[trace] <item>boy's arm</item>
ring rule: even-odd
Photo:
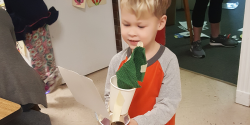
[[[178,62],[178,61],[175,55],[171,60],[166,67],[167,67],[165,71],[165,76],[164,76],[162,85],[160,91],[159,95],[156,99],[156,103],[151,111],[148,112],[143,115],[138,116],[133,119],[136,120],[138,124],[139,125],[163,125],[167,123],[174,115],[181,99],[181,87],[180,74]]]
[[[114,74],[115,76],[116,71],[115,73],[114,64],[114,56],[111,60],[110,64],[109,65],[107,76],[105,86],[105,91],[104,95],[106,108],[108,108],[108,104],[110,97],[109,98],[110,92],[110,79]]]
[[[107,75],[105,86],[105,91],[104,95],[106,108],[108,108],[108,103],[110,99],[109,94],[110,96],[110,78],[115,75],[116,75],[116,71],[117,71],[120,65],[124,58],[125,60],[126,56],[127,49],[125,50],[124,50],[120,52],[114,56],[113,57],[110,62]]]

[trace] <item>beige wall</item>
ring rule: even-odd
[[[51,5],[52,6],[59,10],[59,17],[56,23],[50,26],[50,30],[52,38],[52,42],[54,50],[55,57],[57,65],[74,71],[82,75],[85,75],[99,70],[108,66],[111,59],[116,53],[116,46],[114,24],[112,1],[111,0],[107,0],[107,4],[89,8],[86,4],[86,9],[77,8],[72,5],[72,0],[44,0],[50,9]]]

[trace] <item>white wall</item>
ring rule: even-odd
[[[108,66],[112,56],[116,54],[116,47],[114,26],[113,15],[112,2],[111,0],[107,0],[107,4],[95,7],[89,8],[86,3],[86,9],[77,8],[72,6],[72,0],[44,0],[48,6],[48,7],[55,6],[56,9],[59,10],[59,18],[50,28],[56,61],[57,65],[77,72],[82,75],[85,75],[93,72]]]
[[[238,80],[237,84],[236,99],[236,103],[238,103],[246,106],[250,106],[250,76],[249,78],[250,72],[250,52],[249,48],[250,44],[250,35],[249,37],[250,31],[250,1],[248,0],[246,0],[245,7],[245,11],[243,29],[243,36],[241,46],[241,51],[239,69]]]

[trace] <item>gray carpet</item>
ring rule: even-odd
[[[174,38],[174,34],[184,32],[182,29],[178,28],[179,24],[177,23],[180,21],[185,21],[185,14],[183,10],[179,10],[176,14],[176,25],[166,27],[166,46],[177,55],[179,61],[180,67],[189,70],[205,75],[218,79],[232,83],[236,85],[237,83],[238,72],[241,44],[234,48],[214,47],[209,46],[209,39],[202,39],[202,44],[203,48],[206,53],[206,57],[203,59],[198,59],[191,56],[190,50],[190,45],[189,38],[180,38],[178,39]],[[245,4],[245,0],[224,0],[224,2],[239,2],[239,7],[234,10],[227,10],[223,9],[222,15],[221,28],[221,34],[228,34],[240,36],[243,33],[237,30],[243,27],[243,23]],[[210,36],[210,26],[208,22],[209,29],[202,32]],[[207,15],[205,21],[208,21],[208,17]],[[191,13],[192,15],[192,10]]]

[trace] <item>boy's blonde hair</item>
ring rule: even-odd
[[[171,0],[120,0],[121,4],[121,8],[125,7],[129,9],[135,14],[137,18],[139,18],[144,14],[150,12],[150,13],[155,15],[158,19],[159,18],[166,14],[167,9],[168,9],[171,4]]]

